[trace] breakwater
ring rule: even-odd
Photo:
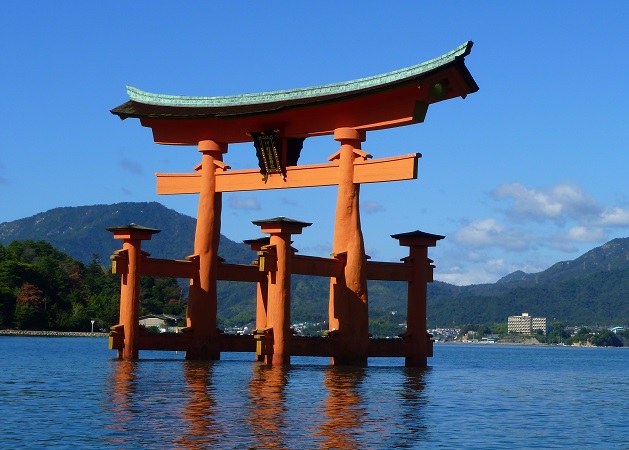
[[[0,335],[19,336],[60,337],[96,337],[100,338],[108,336],[108,333],[98,332],[73,332],[51,331],[20,330],[9,329],[0,330]]]

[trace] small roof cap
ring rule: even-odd
[[[138,225],[134,223],[130,223],[132,224],[111,227],[107,227],[106,230],[111,232],[130,231],[139,231],[154,234],[161,232],[161,230],[157,229],[150,228]]]
[[[266,236],[267,237],[260,237],[260,238],[244,240],[243,243],[250,245],[255,244],[264,245],[268,245],[270,241],[270,237]]]
[[[400,239],[415,238],[423,239],[440,240],[445,238],[445,236],[433,234],[425,232],[418,230],[410,232],[391,235],[392,238],[400,240]]]
[[[307,227],[312,225],[312,223],[308,223],[288,218],[283,216],[262,220],[254,221],[251,222],[255,225],[258,226],[273,224],[278,224],[297,225],[303,227]]]

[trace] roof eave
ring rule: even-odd
[[[445,71],[454,66],[458,67],[461,76],[467,86],[466,92],[458,94],[463,97],[478,90],[478,86],[464,64],[464,58],[470,53],[473,43],[469,41],[454,50],[430,61],[406,68],[384,74],[351,81],[307,88],[235,96],[213,97],[193,97],[152,94],[127,86],[130,100],[111,110],[112,114],[118,115],[121,119],[132,118],[195,119],[226,117],[232,117],[271,113],[286,108],[339,100],[365,94],[372,91],[379,91],[423,79],[441,71]],[[252,109],[250,113],[230,114],[230,110],[236,111],[241,108]],[[146,110],[161,110],[161,113],[147,113]]]

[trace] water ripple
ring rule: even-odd
[[[251,355],[227,355],[222,361],[206,362],[185,361],[182,355],[146,351],[138,362],[116,361],[100,339],[1,337],[0,352],[7,363],[0,372],[0,448],[79,448],[95,446],[106,448],[232,448],[322,449],[371,448],[629,448],[629,439],[625,430],[629,415],[625,402],[629,395],[629,351],[622,349],[523,348],[495,346],[437,346],[430,367],[424,370],[404,368],[400,359],[375,359],[368,368],[332,367],[326,359],[294,358],[294,364],[286,367],[261,365],[252,361]]]

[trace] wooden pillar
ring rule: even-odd
[[[187,312],[187,325],[193,333],[193,344],[186,354],[186,359],[220,359],[220,350],[217,326],[217,292],[218,251],[220,236],[222,201],[222,194],[216,192],[216,169],[226,167],[222,162],[222,154],[227,151],[227,145],[208,140],[198,143],[198,150],[202,153],[201,172],[201,183],[194,248],[195,257],[199,260],[199,275],[191,280]]]
[[[410,278],[408,282],[407,330],[404,336],[406,346],[405,367],[425,367],[427,363],[427,358],[430,354],[429,348],[431,344],[427,331],[426,317],[427,313],[427,283],[433,282],[431,261],[428,257],[428,246],[435,247],[437,241],[445,237],[417,231],[413,232],[394,235],[392,237],[399,240],[400,245],[409,247],[409,257],[405,259],[405,263],[411,265]]]
[[[126,255],[127,267],[122,271],[121,282],[119,327],[121,324],[124,335],[122,349],[118,348],[118,358],[126,360],[139,359],[139,321],[140,299],[140,284],[141,240],[150,240],[153,234],[161,232],[158,230],[139,226],[134,224],[124,226],[107,228],[107,230],[113,232],[114,238],[123,240],[123,251]]]
[[[273,338],[272,355],[266,355],[265,361],[270,364],[290,364],[290,340],[292,336],[290,325],[291,263],[292,252],[291,239],[291,234],[301,234],[303,228],[312,224],[297,221],[283,217],[273,219],[252,222],[256,225],[260,226],[263,233],[270,234],[269,251],[274,253],[275,264],[269,267],[266,329],[271,329]]]
[[[410,246],[410,258],[412,266],[412,278],[408,284],[407,325],[408,349],[404,364],[408,367],[423,367],[427,365],[427,326],[426,321],[427,309],[426,305],[427,299],[427,270],[429,267],[427,255],[427,247],[423,246]]]
[[[335,355],[332,359],[332,364],[367,365],[368,345],[368,302],[366,268],[366,258],[359,214],[359,197],[360,185],[353,182],[354,174],[354,159],[359,155],[365,155],[360,149],[361,142],[365,140],[365,133],[349,128],[338,128],[334,134],[334,139],[341,143],[339,158],[340,175],[337,200],[333,248],[333,256],[347,260],[342,278],[331,278],[329,310],[329,329],[335,341]]]

